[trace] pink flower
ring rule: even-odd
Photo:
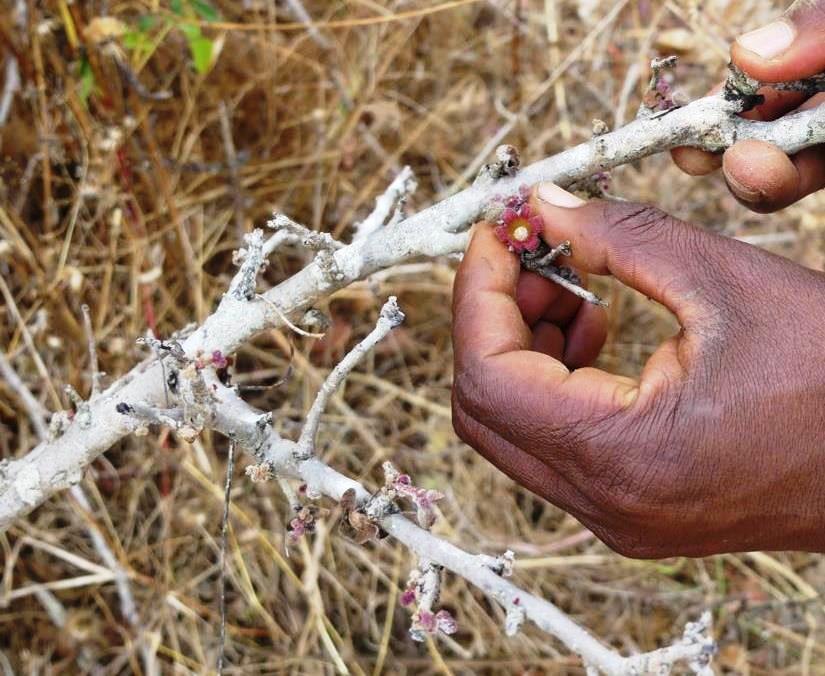
[[[301,519],[297,517],[292,519],[287,530],[289,535],[290,540],[294,543],[297,543],[306,531],[306,523]]]
[[[499,240],[507,244],[511,251],[518,253],[526,251],[531,252],[536,250],[539,245],[539,236],[543,229],[543,222],[540,216],[527,204],[522,203],[517,209],[509,207],[504,210],[499,225],[494,229]]]
[[[439,610],[435,617],[435,621],[436,629],[439,630],[445,634],[454,634],[457,630],[457,623],[453,616],[446,610]]]
[[[434,633],[437,627],[436,620],[436,616],[431,612],[424,610],[420,610],[417,614],[416,623],[419,627],[428,633]]]
[[[225,369],[228,365],[228,360],[219,349],[212,352],[212,363],[215,368],[220,369]]]
[[[410,477],[406,474],[402,474],[397,477],[392,485],[399,495],[403,496],[409,499],[416,505],[417,521],[422,528],[429,529],[434,523],[436,519],[434,508],[435,503],[444,498],[445,495],[436,490],[417,487],[412,485]]]
[[[415,640],[424,640],[423,632],[424,633],[433,635],[440,631],[447,635],[457,632],[457,622],[449,611],[443,609],[434,614],[430,611],[421,609],[415,615],[411,632]]]
[[[401,594],[400,598],[400,602],[402,606],[406,607],[411,606],[415,602],[416,598],[416,592],[414,588],[408,588]]]

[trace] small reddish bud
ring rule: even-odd
[[[407,607],[412,605],[416,600],[416,594],[415,589],[407,589],[400,595],[400,602],[402,606]]]

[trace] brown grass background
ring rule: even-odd
[[[203,29],[222,49],[207,75],[196,74],[180,32],[170,31],[143,66],[118,44],[96,43],[85,27],[105,13],[133,26],[140,15],[166,12],[166,1],[29,1],[26,24],[19,28],[11,0],[0,11],[1,59],[18,58],[23,84],[0,136],[0,272],[7,291],[0,299],[0,345],[38,398],[52,410],[69,407],[62,388],[68,382],[86,396],[90,382],[80,306],[90,305],[102,367],[114,379],[146,355],[134,340],[152,326],[163,336],[207,316],[226,288],[240,236],[277,210],[345,239],[401,165],[412,165],[421,186],[409,204],[416,211],[464,182],[485,143],[508,123],[507,136],[529,162],[590,138],[593,117],[613,125],[634,116],[653,54],[680,53],[676,84],[692,98],[722,77],[729,42],[737,33],[772,19],[782,8],[766,0],[623,0],[480,0],[440,5],[433,0],[307,0],[306,9],[320,23],[321,45],[305,30],[285,30],[289,7],[274,0],[214,0],[225,23]],[[670,640],[705,608],[713,609],[720,646],[719,674],[825,674],[822,556],[788,553],[728,555],[698,560],[632,561],[610,552],[570,517],[520,488],[457,440],[450,425],[450,295],[455,263],[441,260],[354,285],[322,305],[334,323],[322,343],[279,331],[266,332],[238,354],[238,382],[266,385],[294,370],[288,384],[248,395],[257,406],[273,411],[280,432],[294,436],[320,381],[339,355],[370,328],[386,295],[397,294],[409,320],[352,375],[321,428],[325,458],[337,468],[374,486],[388,457],[419,483],[445,491],[437,533],[472,550],[517,552],[516,581],[552,601],[621,651],[648,650]],[[332,647],[353,674],[581,674],[584,670],[557,642],[528,626],[515,639],[503,636],[501,612],[464,581],[447,575],[442,602],[459,620],[458,634],[421,645],[408,639],[408,612],[396,602],[413,559],[392,541],[360,547],[338,535],[329,519],[312,538],[285,552],[286,505],[274,482],[254,485],[243,476],[245,457],[236,464],[229,559],[227,673],[333,674]],[[148,437],[125,439],[93,464],[82,483],[93,503],[94,523],[130,573],[143,624],[155,643],[163,674],[199,674],[213,671],[217,652],[217,558],[227,442],[207,433],[191,445],[155,429]],[[122,616],[113,584],[83,584],[84,570],[59,555],[64,551],[100,565],[80,509],[61,494],[0,536],[0,671],[28,674],[142,673],[132,631]],[[812,197],[776,216],[755,216],[734,203],[719,176],[691,180],[660,156],[613,172],[613,193],[650,202],[730,236],[743,236],[811,266],[822,267],[825,198]],[[633,375],[675,324],[664,310],[614,283],[597,282],[612,302],[610,335],[601,366]],[[36,442],[16,394],[0,381],[0,457],[19,457]],[[308,256],[295,247],[275,255],[260,284],[267,287],[302,267]],[[65,626],[57,628],[30,589],[36,583],[60,584],[54,592],[68,615]],[[118,48],[147,90],[173,93],[165,102],[141,97],[114,65]],[[96,86],[85,103],[80,93],[80,62],[86,55]],[[18,311],[46,367],[43,377],[23,339]],[[234,150],[222,135],[222,109]]]

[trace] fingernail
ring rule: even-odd
[[[784,20],[779,20],[740,36],[736,39],[740,46],[754,53],[764,59],[773,59],[787,50],[795,40],[796,34],[793,25]]]
[[[572,208],[579,207],[585,204],[585,201],[570,193],[551,182],[546,182],[538,185],[536,192],[538,198],[543,201],[555,206],[567,208]]]

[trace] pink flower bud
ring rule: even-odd
[[[400,602],[402,606],[407,607],[412,605],[416,600],[416,594],[415,589],[407,589],[400,595]]]
[[[450,635],[457,631],[457,623],[453,616],[446,610],[441,610],[436,614],[435,621],[436,629],[441,631],[446,634]]]
[[[436,616],[431,612],[424,610],[419,610],[417,617],[417,623],[421,628],[429,633],[433,633],[436,629]]]

